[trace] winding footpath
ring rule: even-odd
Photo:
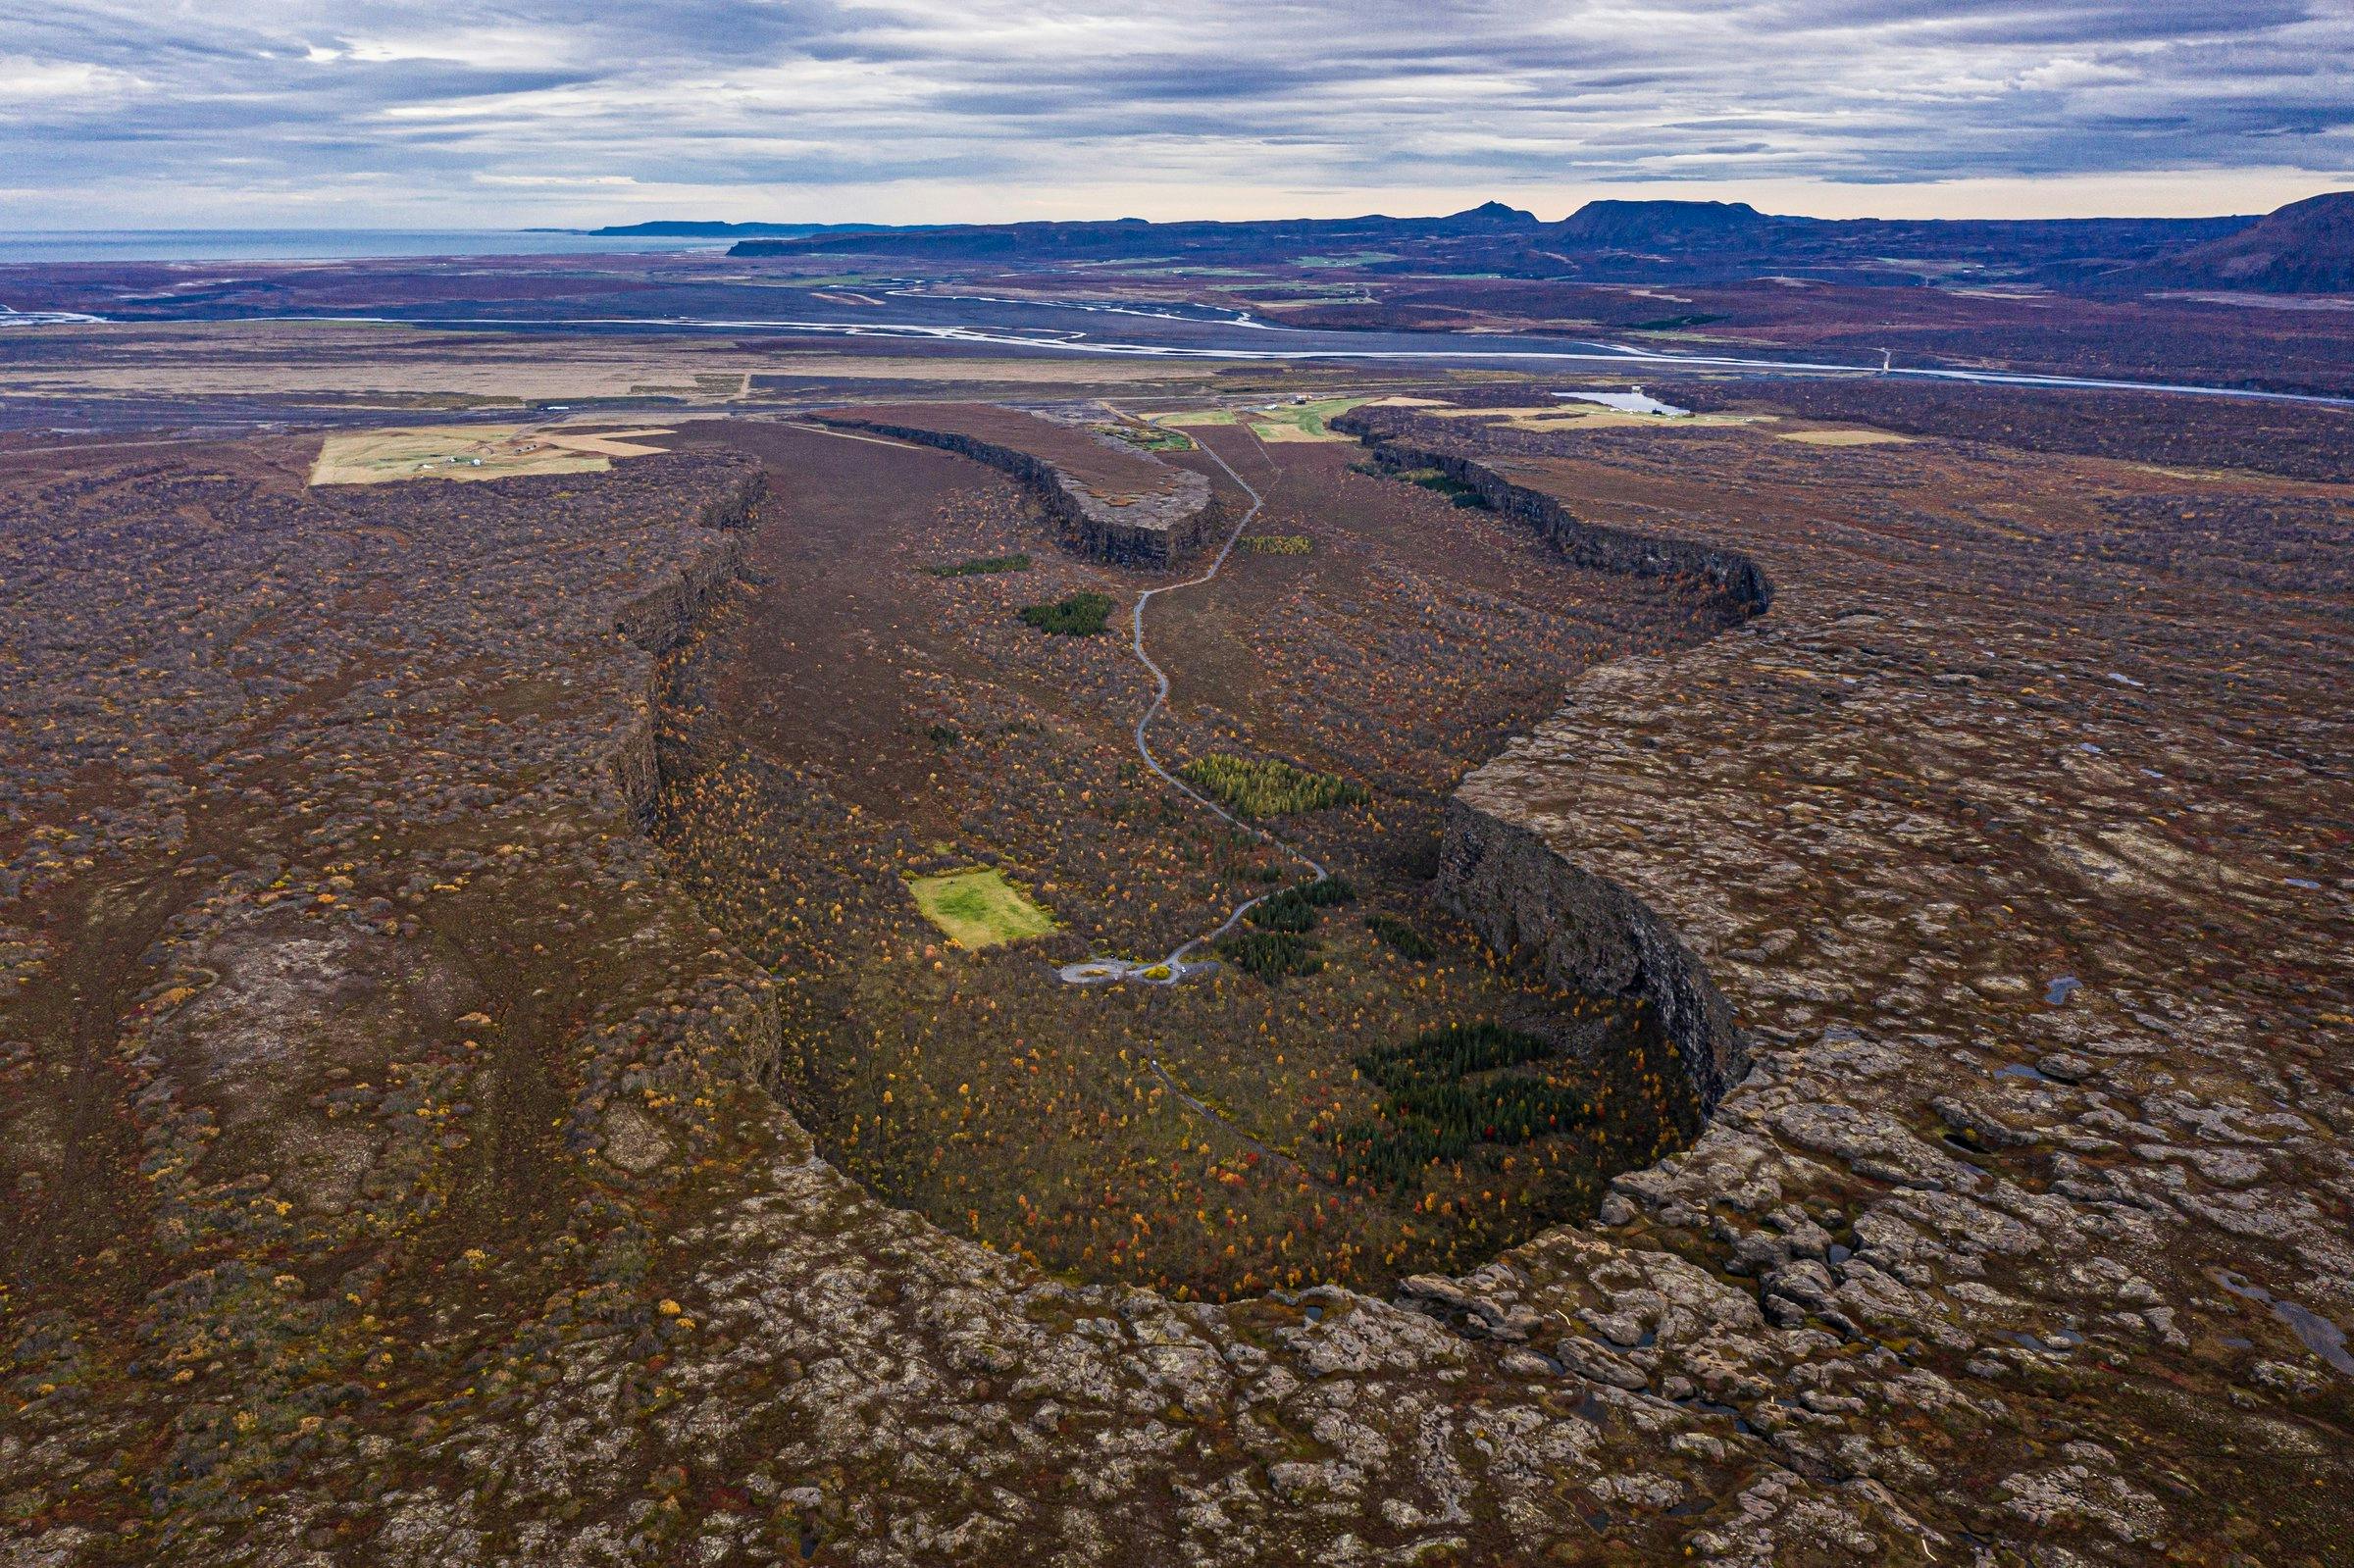
[[[1189,580],[1145,590],[1138,597],[1131,615],[1131,650],[1155,681],[1155,694],[1133,728],[1134,746],[1146,767],[1165,784],[1235,828],[1276,847],[1320,878],[1330,875],[1322,864],[1270,832],[1243,820],[1179,779],[1153,754],[1149,737],[1150,727],[1166,705],[1171,687],[1169,677],[1149,652],[1146,637],[1146,611],[1155,596],[1208,583],[1220,574],[1245,531],[1263,509],[1264,499],[1203,437],[1194,442],[1251,500],[1204,573]],[[1098,957],[1060,967],[1057,974],[1069,985],[1100,985],[1121,981],[1171,986],[1211,966],[1185,962],[1188,954],[1231,933],[1270,892],[1257,895],[1235,907],[1218,927],[1184,942],[1159,962]],[[1154,1062],[1151,1065],[1172,1091],[1184,1095]]]

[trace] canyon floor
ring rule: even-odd
[[[1034,490],[968,457],[814,429],[797,413],[683,423],[606,472],[310,489],[320,435],[1,439],[0,1172],[12,1204],[1,1307],[0,1553],[26,1564],[1135,1563],[2334,1563],[2354,1541],[2354,1064],[2348,504],[2332,409],[2244,416],[2182,399],[2088,432],[2038,393],[1816,404],[1732,379],[1659,390],[1726,419],[1651,425],[1531,418],[1553,385],[1494,372],[1385,376],[1010,362],[955,388],[1078,420],[1345,390],[1427,399],[1350,413],[1351,440],[1283,442],[1209,424],[1159,456],[1233,499],[1212,451],[1268,497],[1253,532],[1285,539],[1151,612],[1173,675],[1170,755],[1274,757],[1364,787],[1367,799],[1271,819],[1356,888],[1312,923],[1320,972],[1083,991],[1053,982],[1053,958],[1164,951],[1285,866],[1126,766],[1149,682],[1115,634],[1059,636],[1022,623],[1022,607],[1175,581],[1073,552]],[[1561,1090],[1672,1088],[1591,1136],[1492,1146],[1389,1183],[1349,1183],[1334,1131],[1388,1114],[1363,1062],[1426,1029],[1475,1022],[1545,1039]],[[1063,922],[1054,936],[968,953],[926,926],[901,878],[996,864]],[[911,355],[798,388],[811,410],[921,379]],[[1731,614],[1701,556],[1770,585]],[[1700,1030],[1739,1081],[1703,1093]]]

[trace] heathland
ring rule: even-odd
[[[796,522],[754,542],[754,582],[667,662],[661,834],[702,908],[783,981],[787,1098],[836,1160],[875,1190],[1043,1267],[1211,1295],[1454,1268],[1594,1206],[1609,1175],[1688,1138],[1696,1116],[1671,1051],[1620,998],[1565,995],[1504,971],[1428,893],[1445,799],[1458,779],[1597,659],[1669,647],[1703,633],[1695,607],[1560,563],[1513,524],[1465,515],[1426,490],[1351,471],[1350,444],[1260,446],[1241,429],[1197,428],[1270,497],[1264,526],[1314,543],[1311,553],[1239,553],[1215,583],[1156,603],[1150,630],[1175,688],[1156,739],[1197,786],[1307,847],[1348,883],[1348,902],[1272,901],[1223,945],[1225,971],[1182,986],[1100,991],[1064,986],[1049,959],[1156,956],[1219,924],[1228,908],[1305,877],[1292,858],[1194,806],[1143,768],[1127,733],[1151,688],[1120,636],[1075,636],[1135,596],[1139,575],[1075,555],[1012,483],[966,460],[807,431],[712,427],[793,484]],[[1363,1065],[1434,1030],[1510,1028],[1544,1049],[1447,1081],[1464,1106],[1550,1094],[1541,1124],[1485,1114],[1468,1138],[1433,1131],[1448,1116]],[[978,863],[1019,878],[1065,929],[1047,942],[946,949],[909,904],[901,884]],[[1020,556],[1033,568],[1008,576],[940,569]]]
[[[864,318],[911,285],[895,266],[752,258],[60,272],[10,302],[126,318],[9,329],[1,418],[0,469],[0,1186],[13,1203],[0,1293],[0,1558],[42,1563],[2335,1563],[2354,1525],[2350,1089],[2348,415],[2327,406],[1834,376],[1647,374],[1693,421],[1555,414],[1552,394],[1589,383],[1480,365],[1053,359],[1038,348],[754,333],[757,313]],[[2349,314],[2318,305],[1875,284],[1746,275],[1714,282],[1444,276],[1370,236],[1266,266],[943,270],[1012,316],[1071,301],[1197,312],[1047,324],[1191,332],[1212,304],[1328,324],[1359,349],[1401,323],[1611,332],[1732,353],[1915,357],[2343,389]],[[1239,522],[1229,462],[1266,500],[1217,582],[1153,599],[1148,631],[1173,684],[1161,754],[1333,874],[1224,824],[1141,767],[1128,730],[1153,690],[1123,635],[1134,596],[1198,569],[1105,564],[1003,466],[811,420],[852,403],[948,400],[1054,455],[1174,464]],[[596,396],[668,450],[585,472],[311,486],[323,440],[371,421],[552,421]],[[1060,961],[1160,957],[1258,893],[1273,894],[1179,985],[1064,986]],[[534,320],[514,330],[206,319],[298,311]],[[616,303],[726,329],[561,330]],[[1696,1017],[1741,1050],[1686,1056]],[[1695,1083],[1750,1067],[1704,1118]],[[1202,414],[1182,443],[1137,421]]]

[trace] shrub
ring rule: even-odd
[[[1303,933],[1313,929],[1317,922],[1319,908],[1352,901],[1356,897],[1353,886],[1343,879],[1325,878],[1314,882],[1287,888],[1268,896],[1253,907],[1246,918],[1253,925],[1271,931]]]
[[[1136,445],[1151,451],[1188,451],[1194,448],[1195,442],[1182,432],[1157,427],[1121,427],[1116,431],[1121,437]]]
[[[1031,570],[1032,560],[1025,552],[1003,556],[971,558],[958,563],[932,566],[924,569],[928,575],[944,578],[997,574]]]
[[[1433,468],[1405,472],[1398,477],[1448,498],[1458,507],[1484,509],[1490,504],[1477,490]]]
[[[1246,816],[1260,817],[1365,802],[1370,794],[1364,787],[1331,775],[1312,772],[1274,759],[1251,759],[1224,753],[1215,753],[1182,765],[1178,775],[1222,804]]]
[[[1287,976],[1316,974],[1325,962],[1312,941],[1301,935],[1284,931],[1251,931],[1233,935],[1216,944],[1220,955],[1237,968],[1269,983]]]
[[[1114,601],[1106,594],[1083,590],[1053,603],[1024,607],[1018,613],[1025,624],[1053,634],[1092,635],[1104,632]]]
[[[1404,957],[1414,961],[1427,961],[1438,956],[1435,944],[1407,921],[1389,914],[1376,913],[1366,916],[1366,926],[1376,937]]]
[[[1404,1184],[1430,1163],[1459,1160],[1479,1145],[1514,1145],[1572,1130],[1594,1117],[1594,1100],[1582,1092],[1536,1078],[1508,1076],[1466,1083],[1476,1075],[1526,1065],[1553,1056],[1553,1046],[1542,1038],[1489,1022],[1429,1030],[1407,1042],[1377,1047],[1356,1057],[1358,1070],[1387,1092],[1382,1118],[1352,1123],[1335,1137],[1335,1159],[1342,1177],[1383,1185]]]
[[[1278,555],[1307,555],[1313,550],[1310,536],[1299,534],[1243,535],[1238,543],[1253,553]]]

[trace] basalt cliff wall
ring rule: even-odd
[[[615,619],[616,630],[649,656],[644,692],[623,732],[618,735],[608,763],[609,772],[630,812],[641,822],[653,812],[659,782],[652,716],[656,699],[652,661],[681,643],[692,631],[697,616],[742,570],[744,532],[752,527],[768,488],[765,472],[748,468],[726,482],[698,514],[698,525],[711,532],[680,562],[670,580],[631,601]]]
[[[1190,471],[1171,467],[1172,490],[1117,505],[1094,494],[1050,463],[1034,455],[965,433],[887,422],[832,417],[826,423],[947,450],[996,468],[1022,483],[1084,552],[1117,565],[1163,568],[1179,563],[1199,549],[1213,532],[1221,515],[1207,480]]]
[[[1771,605],[1772,586],[1761,566],[1737,550],[1591,523],[1574,517],[1556,497],[1516,484],[1491,469],[1460,456],[1385,436],[1378,426],[1358,412],[1334,418],[1329,428],[1364,440],[1376,464],[1391,474],[1432,469],[1473,492],[1492,510],[1529,525],[1572,562],[1592,569],[1646,578],[1676,579],[1700,583],[1728,627],[1762,613]]]
[[[1748,1069],[1747,1048],[1730,1008],[1699,959],[1664,919],[1627,888],[1575,863],[1546,839],[1542,805],[1518,790],[1510,752],[1468,775],[1446,811],[1439,874],[1442,896],[1497,952],[1561,987],[1640,997],[1677,1050],[1704,1113],[1711,1112]],[[1772,602],[1772,584],[1756,561],[1739,551],[1598,525],[1577,518],[1552,496],[1514,483],[1494,470],[1456,454],[1386,438],[1375,423],[1354,413],[1332,421],[1332,428],[1364,440],[1376,465],[1393,474],[1434,469],[1480,497],[1491,510],[1534,528],[1552,545],[1580,566],[1644,578],[1676,580],[1697,586],[1723,629],[1764,613]]]

